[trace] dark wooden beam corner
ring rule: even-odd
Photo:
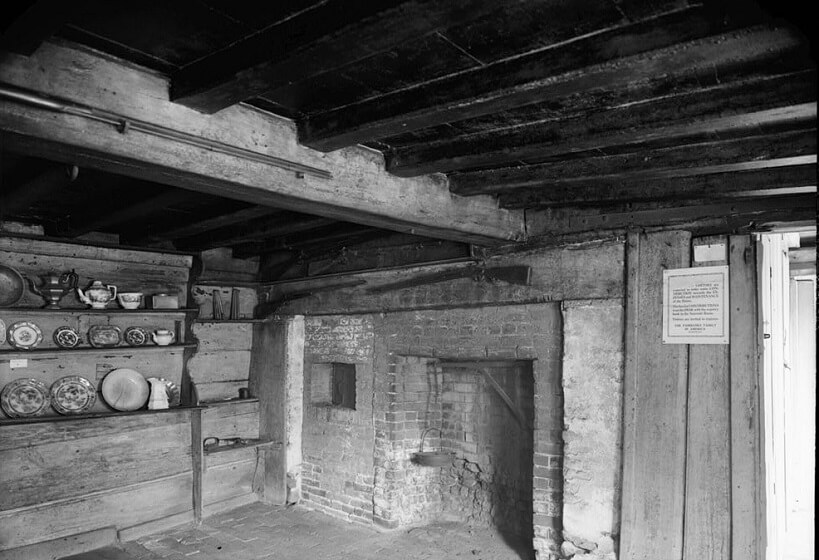
[[[493,0],[383,0],[379,2],[368,2],[331,0],[316,3],[298,14],[185,67],[172,76],[170,97],[174,101],[206,113],[212,113],[238,102],[256,97],[270,90],[332,70],[388,50],[456,22],[470,21],[499,8]]]
[[[40,45],[68,21],[71,10],[69,3],[58,0],[41,0],[34,2],[29,2],[26,9],[15,14],[13,10],[14,2],[11,2],[12,8],[7,3],[3,10],[8,10],[4,15],[6,27],[0,39],[0,49],[28,56],[35,52]]]

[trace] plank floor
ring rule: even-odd
[[[531,543],[509,540],[492,530],[448,522],[382,532],[368,527],[350,523],[300,506],[284,507],[255,503],[207,518],[200,526],[185,525],[110,548],[70,557],[71,560],[317,560],[436,560],[464,558],[475,560],[532,560]]]

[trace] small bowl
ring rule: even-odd
[[[117,294],[117,300],[121,306],[125,309],[137,309],[140,305],[142,300],[143,294],[140,292],[124,292]]]

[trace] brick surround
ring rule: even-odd
[[[390,528],[460,515],[464,520],[511,528],[511,514],[532,518],[534,547],[545,559],[557,553],[561,542],[562,488],[562,433],[563,411],[561,376],[562,318],[559,303],[389,313],[365,315],[307,317],[305,327],[305,391],[303,487],[305,503],[337,515]],[[493,373],[512,394],[531,404],[527,413],[534,428],[532,450],[522,449],[533,461],[516,465],[531,472],[531,501],[519,496],[527,486],[513,476],[502,478],[497,467],[506,473],[515,469],[490,460],[490,447],[501,439],[488,427],[478,432],[474,426],[502,423],[504,431],[517,430],[516,422],[478,373],[454,373],[441,364],[446,360],[523,361],[531,365],[531,389],[526,389],[506,374]],[[309,378],[312,365],[332,362],[356,363],[357,371],[357,410],[345,410],[311,403]],[[433,434],[426,438],[427,449],[443,444],[456,452],[456,464],[449,468],[422,467],[410,462],[411,454],[419,449],[422,431],[431,426],[444,428],[443,439]],[[514,486],[515,498],[500,502],[490,482],[502,484]],[[478,504],[463,515],[462,506],[470,500]],[[478,424],[473,408],[483,407]]]

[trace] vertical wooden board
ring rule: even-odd
[[[128,527],[191,510],[191,472],[149,482],[132,485],[116,490],[103,491],[76,499],[66,500],[0,514],[0,549],[14,548],[52,539],[73,535],[112,525],[118,528]]]
[[[754,241],[748,236],[730,236],[729,260],[730,264],[730,364],[731,504],[731,523],[732,553],[735,560],[759,560],[762,556],[760,536],[764,530],[757,508],[762,506],[760,491],[761,484],[760,411],[758,385],[759,366],[758,362],[759,338],[757,307],[756,258]]]
[[[253,349],[251,359],[249,379],[250,394],[259,398],[260,430],[260,438],[276,441],[284,441],[286,416],[285,401],[285,354],[287,321],[273,321],[254,324]],[[263,498],[267,503],[284,504],[286,500],[286,469],[285,452],[283,447],[275,449],[264,449],[264,469]]]
[[[687,428],[684,553],[685,560],[731,560],[730,483],[730,402],[729,345],[689,344],[688,419]],[[712,236],[693,240],[693,246],[710,244],[727,246],[727,236]],[[692,263],[693,267],[726,265],[726,260]]]
[[[201,521],[202,517],[203,500],[202,496],[203,492],[203,481],[204,459],[202,419],[202,409],[192,410],[190,431],[191,435],[191,456],[192,478],[192,504],[194,519],[197,523]]]
[[[626,340],[626,359],[624,393],[623,486],[620,557],[632,560],[678,560],[682,558],[684,498],[687,378],[687,347],[683,345],[662,345],[662,269],[687,268],[690,261],[690,234],[681,230],[648,234],[632,233],[628,235],[627,262]]]

